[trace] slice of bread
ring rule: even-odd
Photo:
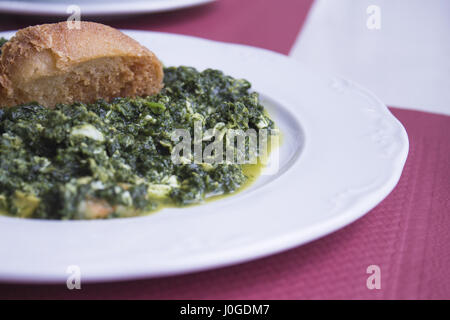
[[[152,52],[121,32],[105,25],[88,22],[81,22],[81,29],[69,29],[67,22],[40,25],[22,29],[2,47],[2,53],[0,57],[0,108],[35,101],[47,107],[51,107],[58,103],[70,103],[79,102],[90,103],[102,98],[109,101],[113,98],[120,97],[149,96],[157,93],[163,88],[163,71],[162,64]]]

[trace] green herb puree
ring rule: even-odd
[[[264,127],[273,133],[274,124],[258,101],[258,94],[250,91],[251,83],[224,75],[221,71],[209,69],[201,72],[189,67],[165,67],[165,87],[158,95],[142,98],[118,98],[109,103],[101,101],[91,104],[58,105],[52,109],[33,103],[10,108],[0,109],[0,214],[29,218],[52,219],[86,219],[136,216],[151,212],[164,205],[179,206],[203,202],[207,197],[232,193],[242,187],[248,179],[244,169],[245,165],[231,164],[174,164],[171,159],[171,151],[174,146],[171,135],[174,129],[188,129],[193,137],[194,121],[201,121],[204,130],[218,126],[227,129],[259,129]]]
[[[0,38],[0,55],[1,53],[1,46],[3,46],[3,44],[4,44],[8,41],[4,38]]]

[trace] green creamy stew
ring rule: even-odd
[[[2,38],[0,38],[0,54],[1,52],[1,46],[3,46],[3,44],[4,44],[8,41],[6,39]]]
[[[194,137],[194,123],[200,123],[203,131],[212,128],[225,132],[231,129],[267,129],[270,136],[275,134],[273,121],[268,117],[258,99],[258,94],[250,91],[251,83],[224,75],[221,71],[209,69],[201,72],[189,67],[165,67],[165,87],[158,95],[142,98],[118,98],[109,103],[101,101],[91,104],[58,105],[53,109],[34,103],[0,109],[0,214],[22,217],[48,219],[86,219],[136,216],[154,211],[164,206],[183,206],[201,202],[210,197],[228,194],[236,191],[248,183],[254,165],[223,163],[199,163],[188,161],[175,164],[171,155],[176,143],[171,136],[175,129],[185,129]],[[203,141],[200,145],[204,149],[209,141]]]

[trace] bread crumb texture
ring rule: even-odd
[[[162,64],[152,52],[118,30],[101,24],[89,22],[81,22],[81,29],[69,29],[66,22],[47,24],[30,27],[20,30],[2,48],[2,53],[0,59],[0,107],[4,107],[33,102],[37,102],[47,107],[51,107],[59,103],[69,103],[79,102],[90,103],[100,99],[110,100],[116,97],[124,97],[147,96],[158,93],[163,88],[163,71]]]

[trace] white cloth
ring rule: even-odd
[[[450,0],[316,0],[304,27],[291,52],[291,56],[319,69],[351,79],[363,85],[375,93],[388,105],[428,111],[450,115]],[[372,4],[380,8],[380,29],[368,29],[366,20],[376,18],[371,10],[367,14],[367,10]]]

